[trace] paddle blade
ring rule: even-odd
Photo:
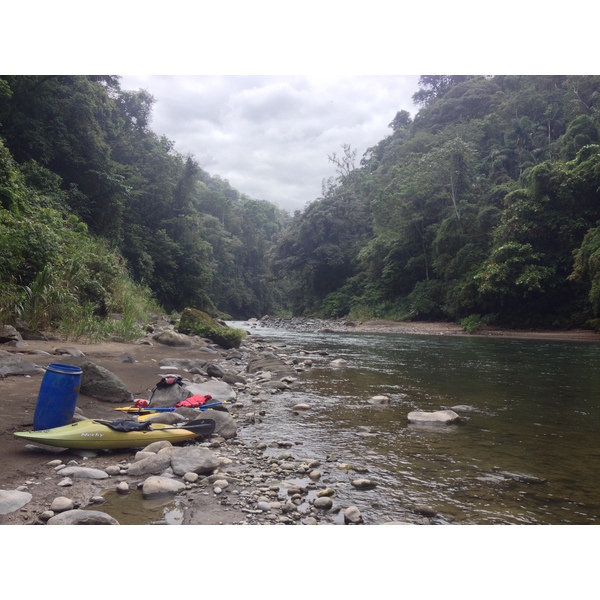
[[[181,428],[192,432],[198,435],[207,436],[211,435],[215,430],[216,426],[216,422],[211,419],[197,419],[184,424]]]

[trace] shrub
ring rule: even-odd
[[[207,338],[223,347],[227,349],[239,347],[246,334],[244,330],[220,324],[206,313],[197,309],[189,308],[185,308],[177,327],[177,332],[189,335],[197,335],[201,337]]]

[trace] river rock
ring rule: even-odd
[[[74,509],[63,512],[48,519],[47,524],[50,525],[119,525],[119,522],[113,517],[103,512],[79,509]]]
[[[246,384],[246,378],[241,375],[235,371],[231,370],[226,370],[222,378],[223,381],[231,385],[240,384]]]
[[[45,373],[45,369],[42,367],[30,361],[22,359],[21,357],[12,354],[12,353],[0,350],[0,378],[17,375],[32,375]]]
[[[365,490],[366,489],[371,489],[376,487],[376,483],[369,479],[358,478],[360,479],[355,479],[351,481],[351,485],[357,489]]]
[[[269,371],[278,374],[278,376],[282,377],[286,375],[292,375],[293,371],[283,360],[271,352],[265,351],[249,359],[246,369],[248,373],[257,373],[261,371]]]
[[[384,395],[378,395],[371,397],[368,401],[369,404],[378,405],[385,405],[390,404],[391,401],[389,397]]]
[[[58,355],[67,355],[73,357],[84,357],[85,355],[79,348],[73,347],[59,347],[54,350],[54,353]]]
[[[348,361],[344,359],[333,359],[329,364],[330,366],[335,367],[342,367],[347,365]]]
[[[219,365],[215,363],[209,363],[206,367],[206,372],[209,377],[221,378],[225,375],[225,370]]]
[[[169,346],[176,347],[188,347],[192,346],[192,341],[187,335],[183,334],[170,330],[166,330],[161,332],[154,335],[152,339],[158,343]]]
[[[133,403],[133,395],[127,388],[121,379],[108,370],[90,361],[82,361],[79,365],[82,371],[80,393],[87,395],[102,401],[114,403]]]
[[[116,488],[117,493],[121,494],[125,494],[129,493],[130,488],[128,482],[124,481],[120,481]]]
[[[212,451],[207,448],[196,446],[187,446],[179,449],[171,458],[170,462],[174,473],[179,476],[182,476],[189,472],[201,474],[207,474],[211,473],[218,467],[219,463],[217,456]]]
[[[359,509],[355,506],[349,506],[344,512],[344,522],[347,524],[358,524],[363,523],[363,519]]]
[[[152,407],[160,408],[171,407],[175,405],[182,400],[186,399],[192,395],[193,395],[190,391],[186,389],[185,385],[181,385],[175,383],[164,387],[155,388],[152,392],[151,397],[151,403]]]
[[[231,402],[235,400],[237,396],[236,392],[230,385],[223,381],[213,379],[205,382],[199,382],[190,384],[185,386],[190,396],[193,395],[198,394],[203,396],[209,394],[211,395],[213,400],[224,402]]]
[[[206,360],[196,359],[168,358],[164,358],[159,363],[160,368],[171,368],[174,370],[181,370],[190,372],[194,369],[205,369],[207,362]]]
[[[4,325],[0,327],[0,344],[14,342],[18,343],[24,341],[21,335],[14,326],[10,325]]]
[[[75,507],[74,501],[68,497],[60,496],[54,499],[51,504],[50,509],[52,511],[55,513],[61,513],[69,510],[73,510]]]
[[[60,475],[63,477],[86,478],[89,479],[105,479],[109,477],[109,475],[105,471],[98,469],[86,467],[74,466],[68,466],[60,470]]]
[[[229,412],[212,409],[207,409],[200,412],[190,408],[179,408],[176,413],[168,413],[178,415],[183,418],[177,422],[185,425],[185,421],[191,421],[199,419],[209,419],[215,421],[215,429],[212,435],[218,435],[225,439],[233,439],[237,434],[237,422]]]
[[[313,506],[318,509],[327,510],[331,509],[333,505],[333,502],[331,498],[327,496],[323,496],[321,497],[317,497],[314,501]]]
[[[452,410],[447,410],[435,411],[431,412],[419,411],[413,411],[409,413],[407,418],[409,424],[426,424],[431,425],[435,424],[448,425],[460,423],[460,418],[458,414]]]
[[[171,458],[169,454],[164,454],[160,452],[144,458],[131,464],[127,470],[127,476],[136,477],[141,475],[158,474],[163,472],[171,465]]]
[[[149,498],[167,495],[171,494],[174,495],[179,493],[186,489],[185,483],[168,477],[152,476],[144,481],[142,488],[142,493],[145,498]]]
[[[0,515],[7,515],[20,509],[29,503],[32,499],[33,495],[25,491],[11,490],[0,490]]]
[[[166,448],[171,448],[173,444],[167,440],[163,440],[155,442],[150,444],[145,447],[143,452],[148,453],[157,453],[162,450]],[[166,413],[169,414],[171,413]]]

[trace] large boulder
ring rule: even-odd
[[[23,338],[16,328],[10,325],[4,325],[0,327],[0,344],[9,343],[19,343],[23,342]]]
[[[152,392],[150,398],[151,406],[157,408],[173,407],[179,402],[194,394],[183,385],[184,384],[174,383],[171,385],[156,387]]]
[[[198,394],[204,396],[210,394],[213,400],[224,402],[232,402],[236,400],[237,396],[236,392],[232,386],[222,380],[212,379],[205,382],[199,382],[187,384],[185,388],[190,395],[194,395]],[[153,400],[153,405],[155,405]]]
[[[272,373],[282,377],[286,375],[290,375],[294,373],[293,369],[287,363],[272,352],[268,351],[264,351],[249,359],[246,369],[248,373],[255,373],[263,371]]]
[[[154,335],[152,339],[161,344],[173,347],[191,347],[192,343],[191,339],[187,336],[177,332],[171,330],[167,330],[161,332]]]
[[[201,418],[206,419],[210,419],[215,421],[215,429],[214,434],[220,436],[225,439],[233,439],[237,434],[237,422],[228,411],[217,410],[210,408],[199,412],[191,408],[179,408],[175,413],[190,421]]]
[[[12,375],[33,375],[45,373],[45,369],[39,365],[8,352],[0,350],[0,378]]]
[[[80,393],[97,399],[101,401],[119,403],[133,403],[133,395],[127,388],[122,380],[110,371],[90,361],[82,361],[79,365],[82,371],[82,375],[80,389]]]
[[[178,333],[189,335],[196,335],[203,338],[206,338],[226,349],[237,348],[239,347],[246,334],[244,330],[223,325],[204,312],[193,308],[186,308],[182,313],[177,329]]]

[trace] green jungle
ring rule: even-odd
[[[121,90],[120,76],[20,76],[0,76],[0,324],[12,324],[25,331],[57,330],[74,339],[134,338],[151,315],[197,309],[221,319],[244,319],[268,315],[334,318],[448,321],[460,323],[467,332],[488,325],[510,328],[600,329],[600,76],[421,76],[413,97],[415,116],[404,110],[390,116],[390,134],[360,157],[348,143],[327,157],[336,175],[322,182],[322,194],[291,215],[269,202],[249,197],[215,174],[205,173],[193,156],[176,153],[173,141],[154,133],[150,126],[154,98],[146,91]]]

